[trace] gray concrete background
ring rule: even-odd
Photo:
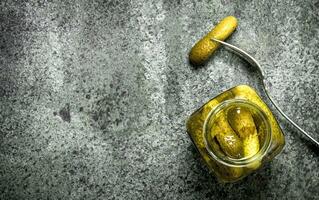
[[[260,89],[256,72],[240,59],[224,49],[220,49],[205,67],[194,69],[188,64],[187,55],[193,44],[221,19],[229,14],[239,18],[239,28],[229,41],[253,54],[265,69],[271,94],[281,107],[303,127],[319,140],[319,100],[318,96],[319,78],[319,0],[255,1],[236,0],[196,1],[168,1],[164,0],[148,1],[104,1],[100,0],[58,1],[8,1],[2,0],[0,7],[0,199],[246,199],[319,199],[319,159],[318,148],[314,148],[290,125],[275,112],[286,135],[287,143],[282,153],[264,168],[238,183],[224,185],[218,184],[201,163],[199,157],[185,131],[185,122],[188,116],[205,102],[224,90],[239,84],[245,83]]]

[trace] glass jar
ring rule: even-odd
[[[198,150],[209,169],[222,182],[234,182],[239,180],[261,167],[266,162],[271,160],[282,151],[285,141],[284,136],[275,118],[269,108],[258,95],[254,89],[246,85],[239,85],[217,96],[205,104],[191,115],[187,122],[187,132]]]

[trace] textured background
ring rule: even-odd
[[[260,89],[256,72],[240,59],[224,49],[220,49],[205,67],[194,69],[188,64],[187,55],[193,44],[221,19],[229,14],[239,18],[239,28],[229,41],[253,54],[265,69],[271,94],[281,107],[303,127],[319,140],[319,66],[319,0],[255,1],[236,0],[196,1],[183,0],[177,1],[157,0],[153,1],[105,1],[99,0],[59,1],[1,1],[0,5],[0,199],[201,199],[294,199],[319,199],[319,159],[318,148],[314,148],[290,125],[275,112],[286,135],[287,143],[282,153],[272,162],[239,183],[223,185],[217,183],[215,178],[208,174],[185,131],[185,122],[188,116],[205,102],[224,90],[239,84],[245,83]]]

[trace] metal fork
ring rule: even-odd
[[[308,133],[304,130],[291,119],[283,112],[270,96],[266,88],[266,84],[264,73],[262,69],[260,64],[249,54],[243,50],[235,46],[220,40],[213,38],[211,38],[212,41],[220,43],[232,50],[235,54],[239,55],[241,58],[245,59],[248,63],[257,68],[259,72],[262,79],[262,85],[267,97],[278,111],[280,112],[283,117],[287,119],[290,123],[307,137],[314,143],[319,147],[319,142],[316,140]]]

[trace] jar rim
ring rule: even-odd
[[[232,167],[244,167],[258,160],[261,160],[266,154],[271,144],[272,136],[271,132],[271,128],[269,120],[264,111],[257,105],[245,99],[229,99],[231,100],[226,100],[220,103],[220,104],[210,111],[205,120],[203,126],[203,136],[206,149],[208,152],[214,159],[223,164]],[[208,143],[207,140],[206,136],[208,132],[207,128],[209,120],[213,117],[220,111],[224,108],[227,107],[234,105],[238,106],[238,104],[240,104],[253,109],[258,113],[265,123],[266,128],[265,126],[266,132],[264,142],[262,146],[256,154],[250,157],[246,158],[238,158],[240,159],[232,158],[227,156],[223,157],[218,156],[212,149]]]

